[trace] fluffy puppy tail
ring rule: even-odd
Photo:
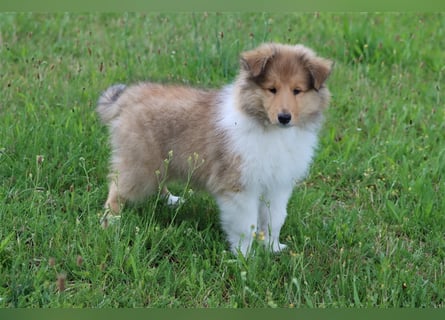
[[[98,104],[96,110],[102,122],[106,124],[110,123],[113,119],[119,115],[120,111],[120,107],[116,102],[121,95],[125,91],[126,86],[122,84],[118,84],[110,87],[107,90],[103,92],[98,101]]]

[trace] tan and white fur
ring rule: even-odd
[[[249,251],[255,234],[264,234],[265,242],[275,252],[286,247],[279,242],[280,231],[287,214],[287,204],[294,186],[306,176],[317,144],[317,135],[323,118],[322,113],[329,103],[330,94],[325,84],[333,64],[330,60],[319,57],[310,49],[304,46],[269,43],[241,54],[239,74],[233,83],[219,90],[209,90],[147,82],[129,86],[117,85],[111,87],[103,93],[99,100],[97,111],[102,121],[108,125],[110,130],[112,151],[109,193],[105,207],[118,216],[124,203],[141,201],[160,190],[160,181],[183,180],[189,177],[191,162],[198,160],[199,164],[191,177],[196,186],[204,188],[214,196],[220,209],[221,224],[235,253],[239,250],[246,255]],[[164,162],[169,159],[168,170]],[[171,201],[178,200],[170,196]]]

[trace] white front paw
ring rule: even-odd
[[[277,242],[278,243],[273,243],[271,247],[272,251],[275,253],[281,252],[281,251],[286,249],[287,247],[287,245]]]

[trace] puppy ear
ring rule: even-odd
[[[329,76],[332,70],[334,63],[333,61],[319,57],[312,57],[308,62],[307,67],[312,77],[315,90],[319,90],[320,88]]]
[[[244,52],[241,54],[240,61],[241,68],[248,72],[252,77],[257,77],[262,74],[268,62],[274,57],[275,53],[274,46],[266,44],[256,49],[249,51]]]

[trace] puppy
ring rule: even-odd
[[[190,179],[195,186],[204,188],[214,196],[220,209],[221,226],[227,235],[232,251],[248,254],[255,234],[260,235],[266,245],[275,253],[286,247],[279,242],[280,231],[287,214],[287,204],[295,184],[303,179],[307,173],[317,144],[317,134],[322,123],[323,111],[329,105],[330,93],[325,84],[333,65],[332,61],[319,57],[310,49],[302,45],[288,45],[268,43],[241,54],[239,74],[233,83],[219,90],[199,89],[175,85],[166,85],[147,82],[129,86],[115,85],[106,90],[99,99],[97,111],[102,121],[109,126],[112,150],[108,197],[104,206],[114,215],[119,215],[123,203],[141,201],[159,190],[161,183],[181,179]],[[170,196],[171,203],[178,199]]]

